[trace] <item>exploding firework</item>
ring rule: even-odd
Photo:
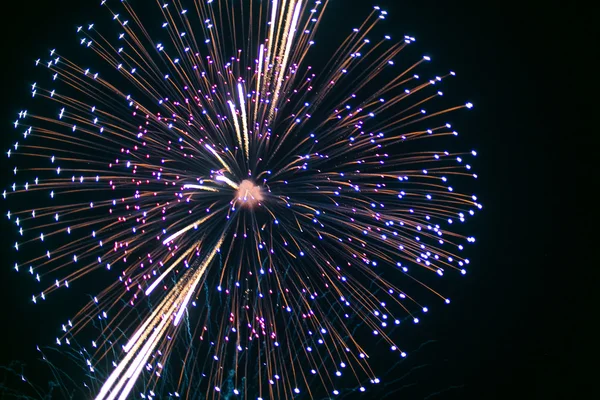
[[[15,183],[3,193],[13,209],[6,214],[18,230],[16,270],[31,274],[41,285],[31,300],[42,303],[59,290],[78,290],[92,294],[73,317],[63,322],[56,346],[75,347],[96,379],[86,383],[96,400],[126,399],[135,389],[144,398],[214,398],[234,396],[274,399],[339,395],[345,385],[361,392],[381,380],[369,362],[374,353],[361,330],[401,358],[407,355],[391,333],[404,321],[418,323],[420,314],[429,310],[420,301],[450,302],[434,285],[445,274],[465,274],[469,260],[463,256],[463,246],[476,240],[457,227],[481,208],[475,196],[467,193],[468,179],[477,178],[467,161],[476,152],[456,153],[436,148],[457,134],[441,117],[473,105],[445,106],[438,87],[455,73],[423,79],[416,74],[429,57],[401,66],[411,56],[403,56],[415,38],[407,36],[396,42],[375,29],[388,14],[377,6],[317,68],[307,64],[315,47],[315,33],[329,1],[286,0],[225,2],[176,0],[135,12],[133,2],[101,1],[110,18],[76,29],[84,60],[78,63],[55,50],[35,62],[45,73],[30,89],[37,112],[23,109],[13,125],[22,136],[6,154],[14,164]]]

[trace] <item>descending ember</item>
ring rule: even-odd
[[[8,219],[16,228],[14,268],[39,282],[31,301],[39,304],[59,290],[82,291],[83,306],[67,321],[62,321],[56,343],[84,357],[85,366],[95,378],[85,382],[86,396],[101,400],[141,398],[228,398],[234,394],[258,399],[321,398],[338,395],[345,389],[363,392],[383,380],[369,360],[383,347],[399,360],[407,355],[395,332],[408,321],[417,324],[432,304],[449,304],[443,277],[467,274],[466,247],[476,240],[464,233],[464,225],[482,206],[469,186],[477,176],[470,165],[477,152],[447,150],[457,133],[445,117],[472,108],[472,103],[448,104],[440,88],[455,72],[424,77],[429,56],[414,56],[408,49],[416,39],[406,35],[398,43],[377,30],[388,14],[377,6],[345,39],[321,69],[309,65],[319,24],[329,1],[287,0],[254,1],[182,0],[158,4],[137,15],[138,2],[102,0],[108,16],[97,25],[91,23],[77,28],[77,39],[86,55],[84,65],[55,50],[36,61],[43,75],[31,88],[33,109],[21,111],[13,125],[20,137],[6,153],[14,167],[15,183],[4,191]]]

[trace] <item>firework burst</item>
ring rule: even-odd
[[[372,352],[356,329],[364,329],[402,358],[407,355],[389,333],[403,321],[418,323],[420,314],[429,310],[417,299],[451,301],[435,289],[435,281],[446,274],[464,274],[469,260],[462,255],[464,245],[476,241],[454,228],[481,208],[475,196],[465,193],[469,178],[477,178],[467,161],[476,152],[456,153],[425,148],[457,134],[441,116],[473,105],[441,107],[440,83],[455,73],[423,79],[416,74],[429,57],[401,67],[405,50],[415,39],[406,35],[399,43],[375,31],[387,13],[376,6],[358,29],[353,29],[319,71],[308,65],[317,29],[329,1],[286,0],[225,2],[176,0],[135,11],[134,2],[101,1],[109,16],[97,26],[90,23],[76,29],[84,60],[76,63],[54,49],[35,63],[44,70],[43,80],[30,86],[39,113],[22,110],[13,126],[23,135],[6,154],[15,164],[15,183],[3,194],[14,208],[6,214],[19,231],[14,247],[20,259],[13,268],[28,272],[43,286],[31,298],[36,304],[75,284],[95,293],[63,326],[56,345],[77,347],[91,373],[100,376],[90,389],[96,400],[126,399],[136,388],[144,398],[219,398],[238,394],[250,398],[285,398],[340,394],[340,376],[345,375],[355,391],[380,382],[369,363]]]

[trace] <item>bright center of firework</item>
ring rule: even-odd
[[[237,197],[240,202],[244,205],[248,206],[252,206],[259,202],[263,200],[262,192],[260,187],[255,185],[253,181],[247,180],[243,180],[240,184],[237,191]]]

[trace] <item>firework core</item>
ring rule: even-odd
[[[247,180],[243,180],[240,184],[238,188],[237,195],[238,200],[242,202],[242,204],[248,206],[252,206],[259,202],[263,200],[263,196],[260,187],[255,185],[253,181]]]

